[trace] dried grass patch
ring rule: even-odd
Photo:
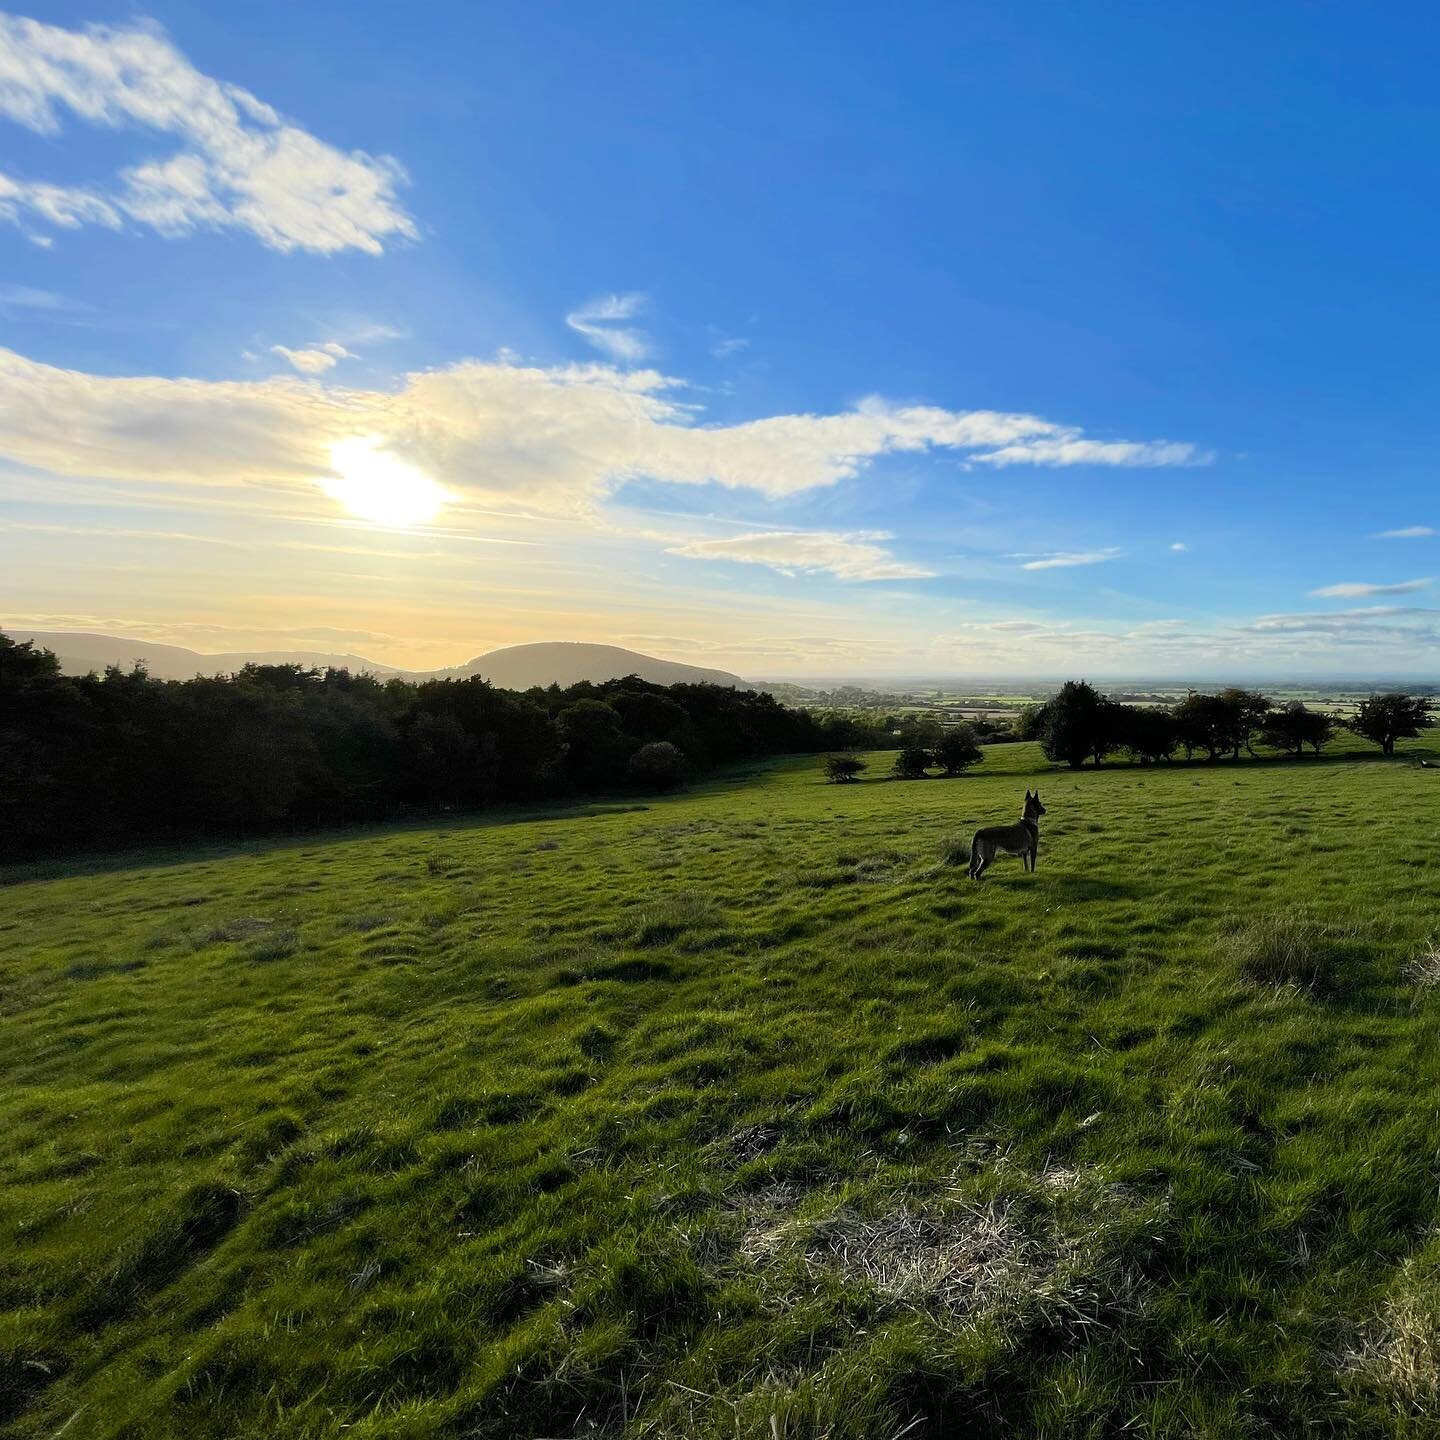
[[[1377,1318],[1341,1358],[1339,1367],[1393,1402],[1427,1417],[1440,1418],[1440,1276],[1433,1265],[1410,1260],[1403,1265]]]
[[[989,1169],[1005,1193],[978,1198],[958,1177],[936,1195],[896,1192],[877,1206],[779,1184],[747,1195],[737,1205],[742,1227],[732,1260],[741,1268],[760,1275],[767,1300],[779,1309],[799,1304],[827,1286],[835,1284],[881,1304],[945,1320],[1017,1322],[1036,1317],[1081,1326],[1106,1323],[1138,1309],[1142,1285],[1133,1259],[1137,1241],[1147,1236],[1156,1212],[1122,1187],[1106,1184],[1093,1172],[1056,1166],[1027,1173],[1002,1158]]]

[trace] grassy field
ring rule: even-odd
[[[405,1437],[779,1437],[1436,1435],[1440,1397],[1440,774],[1416,767],[1414,745],[1392,764],[1355,750],[1317,761],[1052,771],[1029,744],[995,748],[977,773],[957,780],[825,786],[814,760],[773,763],[672,798],[114,861],[5,876],[0,918],[0,1431],[19,1437]],[[953,860],[975,823],[1012,820],[1036,777],[1048,807],[1036,876],[1003,859],[978,887]]]

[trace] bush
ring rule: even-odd
[[[962,723],[945,732],[933,755],[934,761],[943,768],[946,775],[951,776],[959,774],[969,767],[983,760],[983,754],[977,742],[975,733],[969,725]]]
[[[899,751],[894,762],[893,773],[897,778],[908,779],[927,778],[927,769],[934,762],[930,751],[918,746],[907,746]]]
[[[659,741],[644,745],[631,756],[627,766],[627,774],[631,783],[648,790],[665,791],[677,788],[684,780],[686,768],[685,755],[670,742]]]
[[[1370,696],[1358,706],[1355,716],[1349,721],[1349,728],[1355,733],[1380,745],[1384,755],[1393,755],[1396,739],[1417,737],[1421,731],[1435,724],[1430,699],[1411,696],[1398,692]]]
[[[832,783],[852,783],[861,772],[868,768],[865,761],[853,755],[838,755],[825,758],[824,766],[827,777]]]

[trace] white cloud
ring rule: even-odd
[[[470,500],[529,512],[584,513],[631,479],[750,490],[776,499],[855,478],[878,456],[944,449],[983,459],[997,447],[1065,429],[1034,415],[895,406],[874,399],[835,415],[781,415],[730,425],[701,425],[694,407],[677,398],[678,383],[650,370],[625,372],[603,365],[539,368],[477,360],[405,376],[394,391],[362,390],[287,375],[249,382],[103,376],[46,366],[0,347],[0,456],[59,474],[154,484],[310,484],[331,474],[330,447],[353,436],[376,436],[384,450]],[[1051,563],[1095,563],[1089,559],[1050,556]]]
[[[1429,577],[1388,584],[1376,584],[1360,582],[1347,582],[1335,584],[1310,591],[1309,595],[1318,598],[1361,598],[1375,596],[1411,593],[1428,587],[1433,583]]]
[[[1188,551],[1189,547],[1185,542],[1174,542],[1168,547],[1172,552],[1179,553],[1184,553]]]
[[[1419,538],[1430,537],[1440,533],[1433,527],[1422,525],[1415,525],[1406,527],[1379,532],[1374,538],[1393,539]]]
[[[1104,549],[1080,552],[1056,552],[1040,555],[1025,561],[1019,568],[1030,571],[1087,566],[1105,562],[1118,557],[1123,553],[1117,546]],[[1011,558],[1025,558],[1022,556],[1012,556]]]
[[[852,582],[931,577],[935,572],[896,560],[879,542],[894,538],[887,532],[859,532],[851,533],[774,531],[749,533],[733,537],[694,540],[668,547],[669,553],[693,558],[763,565],[787,575],[827,573]]]
[[[715,358],[724,359],[741,352],[749,347],[750,341],[743,337],[726,337],[717,341],[711,348],[711,353]]]
[[[329,253],[354,248],[376,255],[395,237],[417,238],[416,224],[395,199],[405,173],[393,158],[337,149],[288,121],[245,89],[201,75],[154,24],[72,30],[0,14],[0,114],[44,136],[59,135],[64,114],[107,129],[133,128],[179,138],[181,148],[171,155],[147,158],[123,170],[115,181],[85,185],[64,185],[0,174],[0,218],[19,223],[25,214],[66,230],[90,223],[118,230],[127,219],[173,236],[199,228],[234,227],[248,231],[274,250]]]
[[[614,294],[601,296],[591,300],[566,316],[566,324],[586,339],[596,349],[617,362],[638,363],[651,355],[651,346],[648,336],[641,329],[616,323],[633,319],[645,309],[648,299],[643,293],[633,292],[621,295]]]
[[[1020,441],[975,457],[977,461],[1000,467],[1018,464],[1051,466],[1096,465],[1116,467],[1169,467],[1209,464],[1214,455],[1189,443],[1158,441],[1154,442],[1098,441],[1080,438],[1078,431],[1057,426],[1057,435]]]
[[[299,373],[309,376],[318,376],[333,368],[340,359],[357,358],[338,342],[325,342],[297,350],[280,344],[270,346],[271,353],[282,357]]]

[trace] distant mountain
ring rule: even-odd
[[[131,639],[88,633],[19,631],[5,628],[4,632],[17,642],[30,640],[58,655],[64,673],[82,675],[115,663],[127,669],[137,660],[143,660],[152,676],[161,679],[188,679],[198,675],[230,674],[247,663],[274,664],[296,664],[364,670],[383,677],[406,673],[356,655],[301,651],[204,653],[149,640]]]
[[[142,659],[152,676],[161,679],[188,679],[198,675],[228,674],[249,663],[345,668],[386,678],[396,676],[412,680],[481,675],[499,688],[519,690],[554,684],[568,686],[584,680],[599,682],[635,673],[653,684],[708,683],[747,689],[746,682],[731,673],[663,660],[615,646],[562,642],[520,645],[487,652],[458,667],[431,672],[409,672],[355,655],[300,651],[204,653],[152,641],[87,633],[37,632],[4,629],[17,642],[29,640],[56,653],[65,673],[81,675],[116,663],[125,668]]]
[[[584,681],[598,682],[633,674],[653,684],[708,683],[737,688],[751,688],[733,673],[664,660],[616,646],[573,642],[547,642],[501,648],[479,656],[464,665],[451,670],[436,672],[442,676],[481,675],[499,688],[521,690],[554,684],[564,687]]]

